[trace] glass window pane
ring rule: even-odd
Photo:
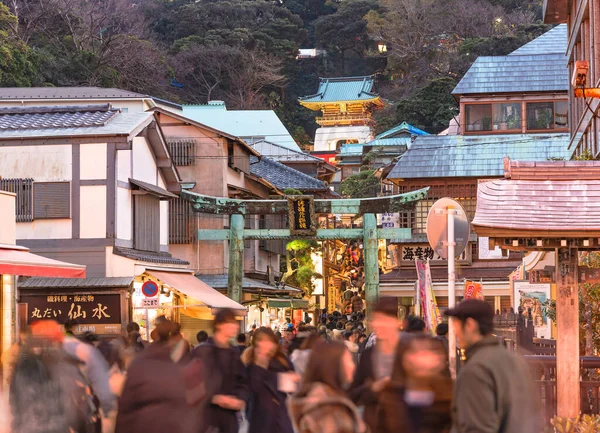
[[[569,105],[568,101],[556,101],[555,104],[555,127],[558,129],[564,129],[568,128],[568,111]]]
[[[554,129],[554,102],[543,102],[539,103],[526,103],[527,126],[527,130],[543,130]]]
[[[509,130],[513,131],[517,130],[521,130],[521,105],[520,101],[515,103],[504,103],[494,104],[494,130]]]
[[[492,131],[492,104],[472,104],[465,107],[466,113],[466,132],[483,131]]]

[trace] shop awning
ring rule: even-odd
[[[270,308],[286,308],[301,309],[305,310],[309,308],[309,301],[301,299],[269,299],[268,304]]]
[[[241,305],[206,284],[197,278],[192,273],[182,272],[174,272],[147,270],[147,273],[173,289],[191,298],[186,301],[186,305],[190,308],[199,307],[208,307],[214,315],[217,309],[228,308],[236,311],[236,313],[243,316],[247,315],[247,308]]]
[[[10,246],[8,247],[0,247],[0,274],[6,274],[22,276],[56,277],[67,278],[85,278],[86,274],[86,267],[82,265],[71,264],[51,259],[30,253],[28,249],[21,247]]]

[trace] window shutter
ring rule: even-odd
[[[0,179],[0,190],[14,193],[16,196],[16,201],[15,205],[16,209],[16,222],[29,222],[33,221],[33,196],[32,192],[33,186],[33,179]]]
[[[172,158],[176,166],[191,166],[195,165],[195,157],[196,141],[192,139],[174,139],[166,141]]]
[[[134,208],[134,248],[140,250],[158,252],[160,251],[160,199],[148,194],[144,195],[135,195]]]
[[[34,219],[47,219],[70,218],[70,182],[35,182],[33,185],[33,213]]]
[[[178,198],[169,199],[169,244],[189,244],[193,243],[194,237],[195,217],[191,206],[191,202]]]
[[[239,143],[234,143],[234,167],[240,171],[247,174],[250,172],[250,159],[248,153],[242,147]]]

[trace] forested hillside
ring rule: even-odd
[[[184,103],[205,103],[211,99],[225,100],[229,108],[272,108],[277,111],[300,144],[306,144],[315,131],[314,113],[300,107],[296,98],[315,92],[319,76],[378,74],[378,90],[390,104],[378,117],[378,130],[404,120],[430,132],[442,131],[456,110],[455,102],[448,94],[476,57],[482,55],[504,55],[548,29],[541,22],[541,0],[184,0],[7,0],[0,8],[0,86],[88,85],[118,87]],[[325,52],[318,58],[297,59],[298,48],[319,48]]]

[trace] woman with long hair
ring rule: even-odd
[[[283,353],[273,329],[262,327],[255,331],[250,348],[244,351],[241,359],[247,367],[247,373],[250,391],[250,399],[247,409],[247,413],[249,424],[248,433],[293,433],[293,428],[286,407],[287,394],[280,387],[281,378],[293,371],[292,364]],[[293,376],[287,378],[293,380]]]
[[[399,351],[395,360],[391,380],[388,386],[381,392],[379,416],[378,432],[387,433],[403,432],[408,433],[446,433],[450,431],[451,423],[451,403],[453,391],[453,386],[447,362],[447,353],[443,343],[424,334],[415,334],[408,339]]]
[[[345,391],[352,382],[356,367],[350,352],[343,342],[330,342],[321,342],[313,350],[304,376],[301,390],[290,401],[290,412],[298,433],[366,433],[367,429],[359,414],[355,405],[346,396]]]

